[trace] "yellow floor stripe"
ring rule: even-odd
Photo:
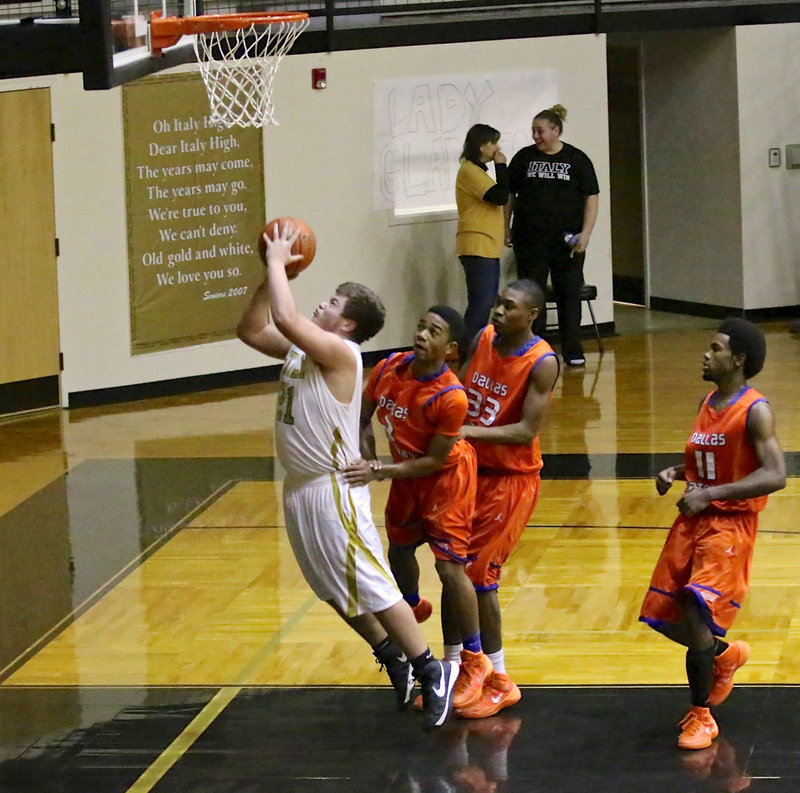
[[[127,793],[149,793],[164,776],[181,758],[241,691],[249,675],[259,667],[267,656],[274,651],[284,637],[289,633],[318,601],[316,597],[312,595],[272,637],[241,671],[234,684],[220,689],[200,712],[137,780],[129,789]]]

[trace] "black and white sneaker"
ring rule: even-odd
[[[443,726],[451,710],[454,687],[459,673],[459,665],[455,662],[434,659],[428,662],[417,677],[422,687],[423,711],[423,723],[426,730],[430,730]]]
[[[403,652],[394,645],[391,644],[374,653],[377,663],[386,671],[396,693],[398,705],[401,709],[407,707],[410,701],[415,681],[411,664]]]

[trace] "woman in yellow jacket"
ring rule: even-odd
[[[470,343],[478,331],[486,325],[490,311],[499,289],[500,258],[504,245],[505,224],[504,207],[509,197],[507,161],[499,146],[500,132],[487,124],[475,124],[467,133],[461,158],[461,165],[456,178],[456,200],[459,219],[456,237],[456,251],[465,272],[468,301],[464,318],[467,331],[465,345]],[[495,165],[496,183],[487,172],[487,163],[493,161]]]

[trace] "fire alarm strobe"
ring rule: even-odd
[[[327,87],[326,68],[312,68],[312,88],[316,90],[324,89]]]

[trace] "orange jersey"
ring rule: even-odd
[[[750,386],[745,385],[732,403],[718,411],[712,405],[713,391],[704,398],[685,448],[684,461],[687,487],[706,487],[738,481],[754,471],[761,466],[754,446],[748,435],[746,425],[750,409],[757,402],[766,401],[762,395]],[[753,498],[710,502],[709,510],[725,512],[760,511],[766,506],[767,495]]]
[[[531,371],[546,357],[555,355],[549,344],[539,337],[534,337],[531,344],[510,355],[502,357],[498,354],[493,343],[497,333],[490,324],[482,332],[466,373],[464,384],[469,400],[467,423],[476,426],[489,426],[513,424],[522,418],[524,402],[527,394]],[[518,473],[536,473],[543,467],[538,438],[536,436],[530,445],[499,444],[470,440],[477,453],[478,468]]]
[[[466,394],[456,375],[445,365],[441,371],[431,377],[417,378],[412,371],[413,353],[394,353],[375,366],[364,393],[366,398],[376,405],[377,418],[386,431],[392,456],[395,462],[416,458],[426,455],[434,435],[458,436],[465,419],[468,406]],[[465,441],[459,439],[454,446],[443,468],[452,467],[466,452]]]

